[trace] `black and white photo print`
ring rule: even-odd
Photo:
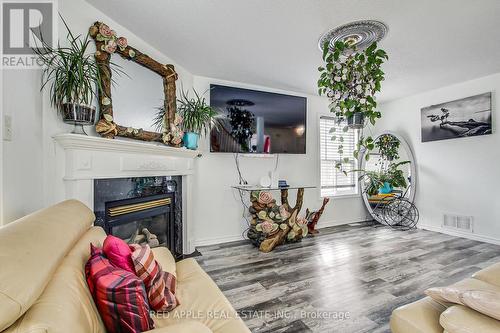
[[[421,109],[421,128],[422,142],[450,139],[491,134],[492,132],[491,92],[486,93],[427,107]]]

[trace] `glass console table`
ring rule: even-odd
[[[281,190],[279,191],[294,189],[312,189],[317,187],[315,186],[297,186],[277,187],[263,187],[256,185],[235,185],[237,186],[232,186],[232,188],[244,191],[272,191]]]
[[[250,194],[250,203],[248,210],[251,216],[250,224],[247,232],[247,236],[250,241],[263,252],[270,252],[277,246],[287,242],[298,242],[308,234],[308,223],[307,216],[303,217],[298,216],[303,204],[303,198],[305,189],[313,189],[317,186],[307,186],[269,187],[263,187],[255,185],[238,185],[231,188],[237,189],[241,193],[246,192]],[[288,200],[288,190],[297,190],[297,194],[295,204],[292,208]],[[281,204],[278,204],[272,194],[273,191],[280,191],[281,196],[280,200]]]

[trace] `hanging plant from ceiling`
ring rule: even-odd
[[[348,123],[342,131],[347,132],[350,128],[361,129],[354,157],[358,158],[359,150],[364,149],[371,151],[374,147],[374,141],[372,137],[363,135],[362,130],[369,124],[375,125],[376,121],[381,117],[381,113],[377,110],[376,94],[381,91],[381,82],[385,79],[385,74],[381,67],[388,58],[386,52],[378,48],[376,42],[363,50],[357,50],[354,42],[349,41],[336,41],[332,48],[329,43],[324,43],[323,54],[324,66],[318,68],[320,75],[318,82],[318,94],[327,96],[331,102],[329,108],[338,123]],[[338,140],[343,141],[342,134],[332,135],[332,140]],[[338,161],[337,168],[342,168],[342,161]],[[339,144],[339,152],[342,156],[342,144]],[[364,158],[369,159],[370,154],[366,153]]]

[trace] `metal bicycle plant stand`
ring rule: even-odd
[[[362,195],[365,205],[373,219],[379,223],[400,230],[410,230],[416,228],[419,218],[419,211],[414,203],[416,190],[417,173],[415,159],[412,151],[409,145],[401,135],[393,132],[382,132],[374,141],[378,140],[381,136],[388,135],[392,136],[394,140],[398,140],[400,147],[399,153],[403,158],[401,159],[410,161],[408,173],[409,177],[409,185],[402,191],[394,191],[393,195],[381,198],[372,203],[361,181],[359,183],[360,188],[363,189]],[[367,151],[362,151],[360,158],[360,169],[364,169],[366,165],[365,155]]]
[[[413,202],[406,198],[406,190],[405,193],[401,196],[388,197],[381,199],[379,203],[374,207],[372,217],[378,222],[396,229],[403,230],[408,230],[415,229],[419,219],[419,211]]]

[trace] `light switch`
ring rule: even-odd
[[[3,118],[3,140],[6,141],[12,141],[12,117],[9,115],[4,115]]]

